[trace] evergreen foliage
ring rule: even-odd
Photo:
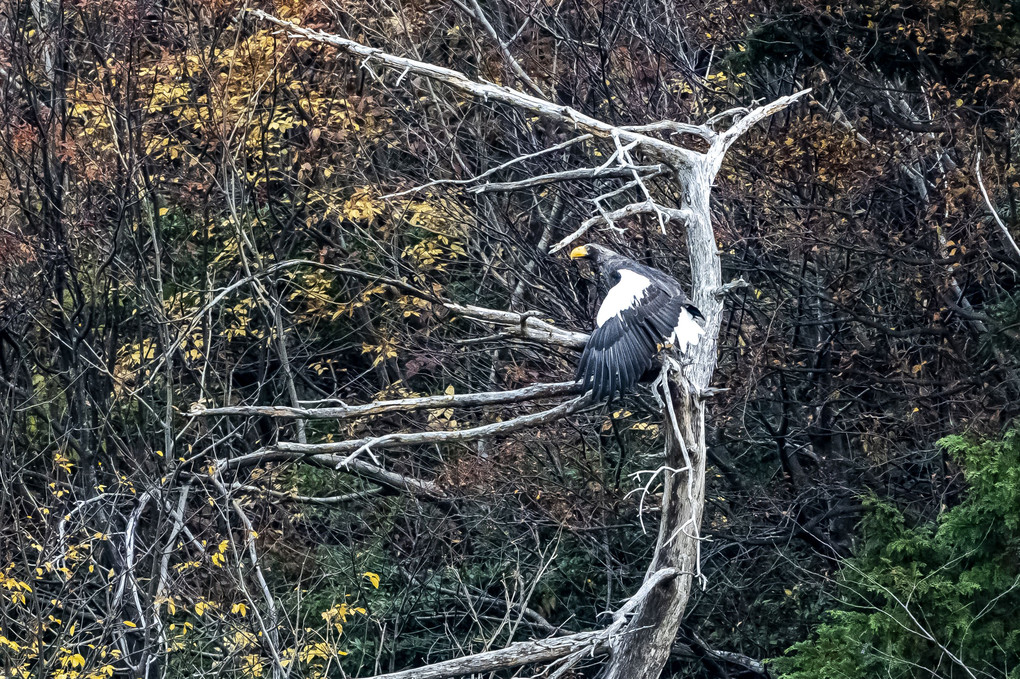
[[[862,529],[863,541],[859,555],[845,562],[839,575],[841,605],[818,630],[815,638],[795,644],[792,656],[775,662],[787,679],[898,678],[1020,677],[1020,503],[1020,430],[1013,430],[1000,440],[975,441],[958,435],[941,440],[941,448],[962,466],[968,489],[960,504],[945,510],[935,523],[912,525],[905,513],[889,503],[873,499]]]

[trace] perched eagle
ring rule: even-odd
[[[585,347],[578,367],[576,379],[582,381],[584,390],[591,389],[596,400],[628,392],[653,365],[654,358],[662,347],[670,344],[683,352],[698,342],[704,330],[697,320],[705,318],[689,300],[678,281],[666,274],[622,256],[602,246],[589,244],[575,248],[570,253],[571,259],[585,258],[591,261],[603,288],[609,290],[597,311],[596,326]]]

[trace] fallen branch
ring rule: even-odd
[[[473,674],[482,674],[498,670],[517,667],[524,665],[550,662],[564,657],[580,649],[586,649],[601,646],[603,632],[601,630],[580,633],[567,636],[515,643],[500,649],[431,664],[413,669],[373,676],[367,679],[443,679]]]

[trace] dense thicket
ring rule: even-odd
[[[618,178],[492,187],[578,166],[583,158],[613,155],[613,145],[489,101],[469,101],[433,81],[383,73],[318,43],[291,40],[229,0],[85,0],[74,3],[4,0],[0,17],[0,511],[0,676],[173,676],[184,671],[232,676],[364,676],[562,630],[592,629],[641,583],[657,523],[640,493],[662,454],[657,408],[647,391],[544,427],[470,445],[448,444],[381,452],[375,462],[416,487],[292,461],[227,465],[277,441],[339,441],[394,431],[462,428],[516,416],[520,405],[301,421],[265,416],[190,417],[194,407],[343,405],[419,395],[497,390],[571,379],[577,353],[529,342],[455,314],[437,300],[529,312],[570,330],[590,330],[597,290],[550,246],[594,214],[634,200],[633,192],[592,201],[624,183]],[[953,1],[802,3],[652,0],[332,3],[296,0],[258,5],[270,13],[490,81],[511,84],[623,126],[667,119],[700,123],[723,110],[813,87],[812,96],[752,132],[729,156],[715,190],[714,218],[727,279],[743,277],[750,285],[729,294],[709,430],[711,466],[702,555],[706,586],[695,594],[669,672],[707,677],[754,676],[755,664],[817,634],[849,659],[857,642],[878,650],[846,666],[876,677],[905,659],[943,676],[966,676],[941,649],[873,629],[896,602],[873,589],[903,587],[897,568],[954,580],[917,601],[942,643],[968,643],[959,607],[985,607],[987,584],[960,585],[978,553],[999,579],[1015,572],[1015,537],[995,522],[946,532],[1018,488],[1004,463],[962,456],[976,483],[974,500],[962,500],[961,462],[935,445],[949,433],[993,437],[1016,415],[1020,394],[1020,291],[1017,287],[1018,151],[1020,8],[1009,2]],[[683,232],[640,216],[590,235],[685,280]],[[974,671],[1001,678],[1016,670],[1016,628],[980,631],[1002,651],[955,654]],[[843,662],[800,649],[802,677]],[[822,614],[842,601],[866,608],[832,622]],[[997,468],[994,492],[979,483]],[[952,506],[937,530],[924,527]]]

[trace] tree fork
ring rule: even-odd
[[[393,55],[336,35],[305,28],[257,10],[247,10],[253,15],[282,27],[293,38],[322,42],[388,71],[400,72],[400,83],[408,73],[427,78],[479,99],[501,102],[615,142],[621,167],[635,167],[627,154],[635,148],[651,158],[667,160],[672,167],[676,191],[684,200],[680,210],[657,203],[639,177],[634,177],[646,194],[647,212],[654,212],[665,230],[665,220],[682,223],[686,230],[692,277],[692,299],[707,319],[704,336],[684,365],[665,369],[663,411],[667,421],[665,475],[660,526],[654,555],[641,590],[627,602],[627,616],[619,616],[610,629],[614,632],[601,638],[610,651],[602,677],[606,679],[653,679],[659,676],[673,644],[696,577],[700,574],[699,557],[700,528],[705,492],[705,401],[715,367],[722,308],[721,266],[710,216],[710,191],[728,148],[756,123],[780,111],[810,92],[806,89],[750,110],[739,108],[717,114],[703,125],[689,125],[666,121],[643,127],[618,127],[566,106],[508,87],[474,81],[459,71]],[[709,142],[709,149],[701,153],[647,134],[674,125]],[[391,677],[443,677],[464,674],[463,658],[396,673]],[[522,663],[518,660],[501,665],[499,652],[491,652],[482,671],[552,660],[541,652]],[[551,252],[562,249],[584,233],[583,227],[555,245]],[[730,127],[718,132],[714,125],[731,120]],[[600,635],[608,630],[580,634]],[[661,578],[667,571],[677,577]],[[516,643],[506,649],[521,650]]]

